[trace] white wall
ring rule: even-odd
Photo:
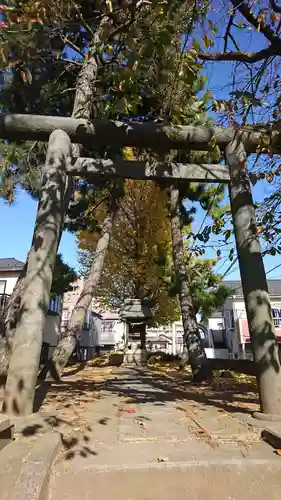
[[[124,322],[122,321],[116,321],[113,329],[115,341],[116,344],[123,344],[125,341],[125,333],[126,327]]]
[[[2,282],[2,280],[6,281],[6,284],[5,293],[9,295],[11,294],[15,286],[18,279],[18,274],[12,275],[9,272],[9,276],[5,275],[1,273],[0,275],[0,279]]]
[[[47,315],[44,329],[43,334],[43,342],[47,342],[50,346],[48,354],[50,358],[55,347],[58,343],[60,332],[60,316]]]
[[[212,329],[213,330],[222,330],[224,327],[224,322],[223,318],[209,318],[208,321],[208,328]]]
[[[60,333],[60,315],[47,315],[46,320],[45,327],[43,333],[43,342],[49,343],[51,347],[57,345]],[[15,272],[10,271],[8,272],[4,272],[0,273],[0,280],[5,280],[6,284],[5,293],[11,295],[16,284],[19,276],[20,272],[15,271]],[[49,354],[49,356],[51,352],[51,348]]]

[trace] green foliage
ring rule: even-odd
[[[203,77],[199,75],[200,66],[188,44],[188,38],[182,47],[181,33],[189,34],[198,16],[203,14],[203,9],[197,12],[190,1],[179,0],[159,5],[159,2],[143,3],[137,11],[130,2],[111,4],[110,10],[108,1],[96,2],[74,2],[67,0],[58,3],[54,0],[47,4],[41,1],[33,3],[28,1],[21,2],[9,1],[13,18],[9,19],[10,14],[6,11],[8,28],[3,30],[3,39],[8,48],[5,66],[5,82],[0,91],[1,107],[5,112],[71,115],[78,76],[83,64],[87,63],[88,53],[96,54],[99,75],[97,86],[93,91],[94,104],[92,114],[101,117],[117,118],[126,115],[148,115],[152,118],[163,117],[174,123],[190,122],[198,114],[195,109],[190,111],[195,101],[196,109],[207,105],[203,96],[198,105],[195,95],[203,86]],[[5,180],[2,184],[3,192],[7,191],[7,197],[12,200],[13,196],[10,192],[13,186],[22,182],[25,168],[27,188],[36,193],[38,189],[38,175],[31,176],[30,169],[34,170],[34,159],[39,158],[39,171],[41,162],[40,145],[20,145],[15,159],[6,154]],[[71,48],[76,56],[70,61],[65,48]],[[20,172],[14,173],[14,168],[18,169],[21,164]],[[8,35],[9,43],[4,40]]]
[[[214,311],[221,308],[230,294],[230,290],[226,286],[221,283],[222,278],[213,272],[212,273],[211,264],[206,270],[206,274],[202,274],[202,270],[205,266],[203,262],[198,265],[199,269],[197,272],[197,276],[194,277],[191,283],[191,294],[192,294],[195,311],[201,315],[201,320],[209,318]]]
[[[21,144],[9,143],[0,140],[0,196],[7,200],[11,204],[14,200],[15,193],[14,190],[15,186],[19,186],[25,189],[32,197],[37,198],[40,191],[41,183],[41,177],[40,168],[45,160],[46,145],[38,143],[19,143]]]
[[[73,289],[72,285],[77,279],[77,275],[73,268],[72,268],[65,263],[63,261],[61,254],[57,254],[56,259],[54,272],[52,285],[51,290],[51,298],[53,297],[60,296],[69,291]]]
[[[157,1],[133,14],[128,4],[113,5],[110,15],[107,2],[91,4],[82,1],[75,4],[65,1],[57,5],[52,3],[46,7],[39,3],[41,23],[29,24],[27,36],[22,43],[18,43],[19,29],[9,42],[9,77],[0,94],[3,109],[10,112],[29,112],[70,115],[79,71],[87,61],[85,47],[89,44],[97,57],[99,76],[98,89],[94,89],[95,95],[93,113],[103,117],[116,118],[140,115],[150,119],[158,119],[175,124],[202,124],[207,122],[206,111],[211,95],[203,92],[204,78],[201,73],[202,67],[198,60],[196,43],[191,34],[195,23],[204,16],[204,5],[197,10],[191,1],[176,0],[160,5]],[[34,194],[38,193],[40,162],[44,155],[40,144],[31,145],[25,144],[18,147],[8,145],[13,151],[4,154],[6,164],[3,168],[3,193],[12,201],[12,188],[17,183],[21,183]],[[98,235],[101,219],[92,215],[108,196],[110,191],[110,184],[85,182],[80,179],[77,183],[68,219],[68,227],[72,230],[86,229]],[[194,219],[197,201],[211,216],[220,218],[223,187],[207,186],[193,183],[182,188],[182,225],[189,225]],[[165,154],[165,159],[177,159],[181,161],[216,161],[220,159],[220,153],[214,145],[211,153],[190,152]],[[153,258],[154,265],[160,268],[170,251],[159,247]],[[32,4],[24,2],[22,6],[14,2],[13,6],[25,16],[32,15]],[[67,46],[76,51],[77,57],[72,61],[68,61],[64,51]],[[152,158],[151,151],[135,151],[135,156]],[[93,35],[99,29],[100,42],[93,47]],[[83,33],[77,29],[77,14],[84,27]],[[208,230],[197,238],[206,241]],[[39,160],[39,168],[35,169],[35,160]],[[193,206],[187,206],[185,200],[190,200]],[[101,154],[109,155],[110,147]],[[116,156],[120,151],[110,152]],[[211,43],[205,38],[205,45]],[[97,153],[89,150],[92,155]]]
[[[111,353],[108,358],[108,365],[111,366],[121,366],[123,362],[124,356],[124,354],[122,353],[114,352],[116,353]]]
[[[208,259],[198,259],[195,254],[186,247],[185,256],[185,263],[188,279],[189,286],[195,313],[200,315],[202,320],[209,317],[213,312],[221,307],[230,293],[230,291],[222,282],[222,277],[213,270],[216,261]],[[178,284],[175,276],[173,276],[171,284],[170,293],[175,296],[179,291],[179,284]]]
[[[218,14],[214,13],[211,4],[205,19],[201,19],[202,34],[206,35],[207,44],[196,43],[199,61],[215,61],[214,71],[221,71],[222,61],[228,61],[228,65],[233,64],[233,79],[231,91],[224,99],[213,100],[213,111],[217,112],[218,119],[235,128],[243,127],[249,130],[266,130],[271,133],[280,132],[281,112],[280,58],[281,53],[280,18],[281,9],[279,3],[275,1],[263,2],[259,0],[254,2],[230,0],[221,3]],[[257,149],[258,156],[254,162],[249,161],[249,167],[253,183],[262,182],[266,197],[257,205],[258,231],[261,236],[265,254],[275,255],[280,253],[281,249],[280,186],[280,160],[273,153],[269,137],[262,139]],[[224,40],[222,53],[213,49],[218,37]],[[252,44],[252,33],[255,33],[256,44]],[[247,52],[242,49],[241,38],[243,34],[243,47],[248,47]],[[261,152],[268,153],[269,157],[259,156]],[[196,28],[200,33],[200,22]]]

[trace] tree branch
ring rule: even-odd
[[[54,62],[59,63],[63,63],[71,65],[75,65],[81,67],[83,64],[82,60],[81,62],[80,62],[74,59],[68,59],[63,57],[60,59],[58,59]]]
[[[281,51],[277,51],[271,46],[267,48],[255,53],[242,52],[236,51],[212,53],[203,53],[201,52],[197,55],[200,59],[208,61],[237,61],[249,63],[251,64],[262,60],[267,59],[272,56],[281,55]]]
[[[60,37],[65,46],[67,45],[73,49],[73,50],[84,58],[85,56],[85,54],[70,40],[65,36],[61,34],[60,33]]]
[[[226,52],[227,50],[227,46],[228,38],[230,34],[230,32],[234,17],[234,14],[231,14],[227,25],[226,31],[224,37],[224,48],[223,52]]]
[[[278,13],[281,13],[281,6],[278,6],[275,0],[269,0],[270,5],[273,10]]]
[[[239,11],[249,23],[262,33],[271,43],[273,45],[277,45],[279,48],[279,53],[281,53],[281,41],[276,34],[270,27],[269,25],[264,22],[263,17],[256,16],[251,12],[249,4],[243,0],[231,0],[233,7]]]

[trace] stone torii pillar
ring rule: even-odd
[[[226,160],[230,168],[230,180],[229,191],[240,271],[252,349],[258,372],[258,383],[261,411],[254,414],[256,418],[267,420],[281,420],[281,368],[275,331],[266,277],[256,225],[255,212],[250,182],[246,167],[246,154],[243,143],[235,139],[226,147]]]
[[[50,137],[45,164],[42,168],[41,190],[32,242],[27,261],[27,267],[19,314],[19,319],[16,329],[4,395],[3,412],[16,415],[32,414],[42,342],[42,338],[48,306],[60,233],[64,218],[65,205],[66,165],[71,157],[71,143],[67,134],[61,130],[55,130]]]

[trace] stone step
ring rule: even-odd
[[[190,500],[228,500],[255,500],[261,498],[270,498],[270,500],[279,500],[281,485],[281,464],[270,460],[226,460],[218,458],[214,460],[204,460],[170,464],[169,462],[137,467],[117,468],[109,468],[98,469],[86,467],[82,470],[71,467],[71,472],[57,473],[55,469],[50,482],[49,500],[91,500],[95,498],[106,500],[113,498],[117,500],[179,500],[186,498]]]

